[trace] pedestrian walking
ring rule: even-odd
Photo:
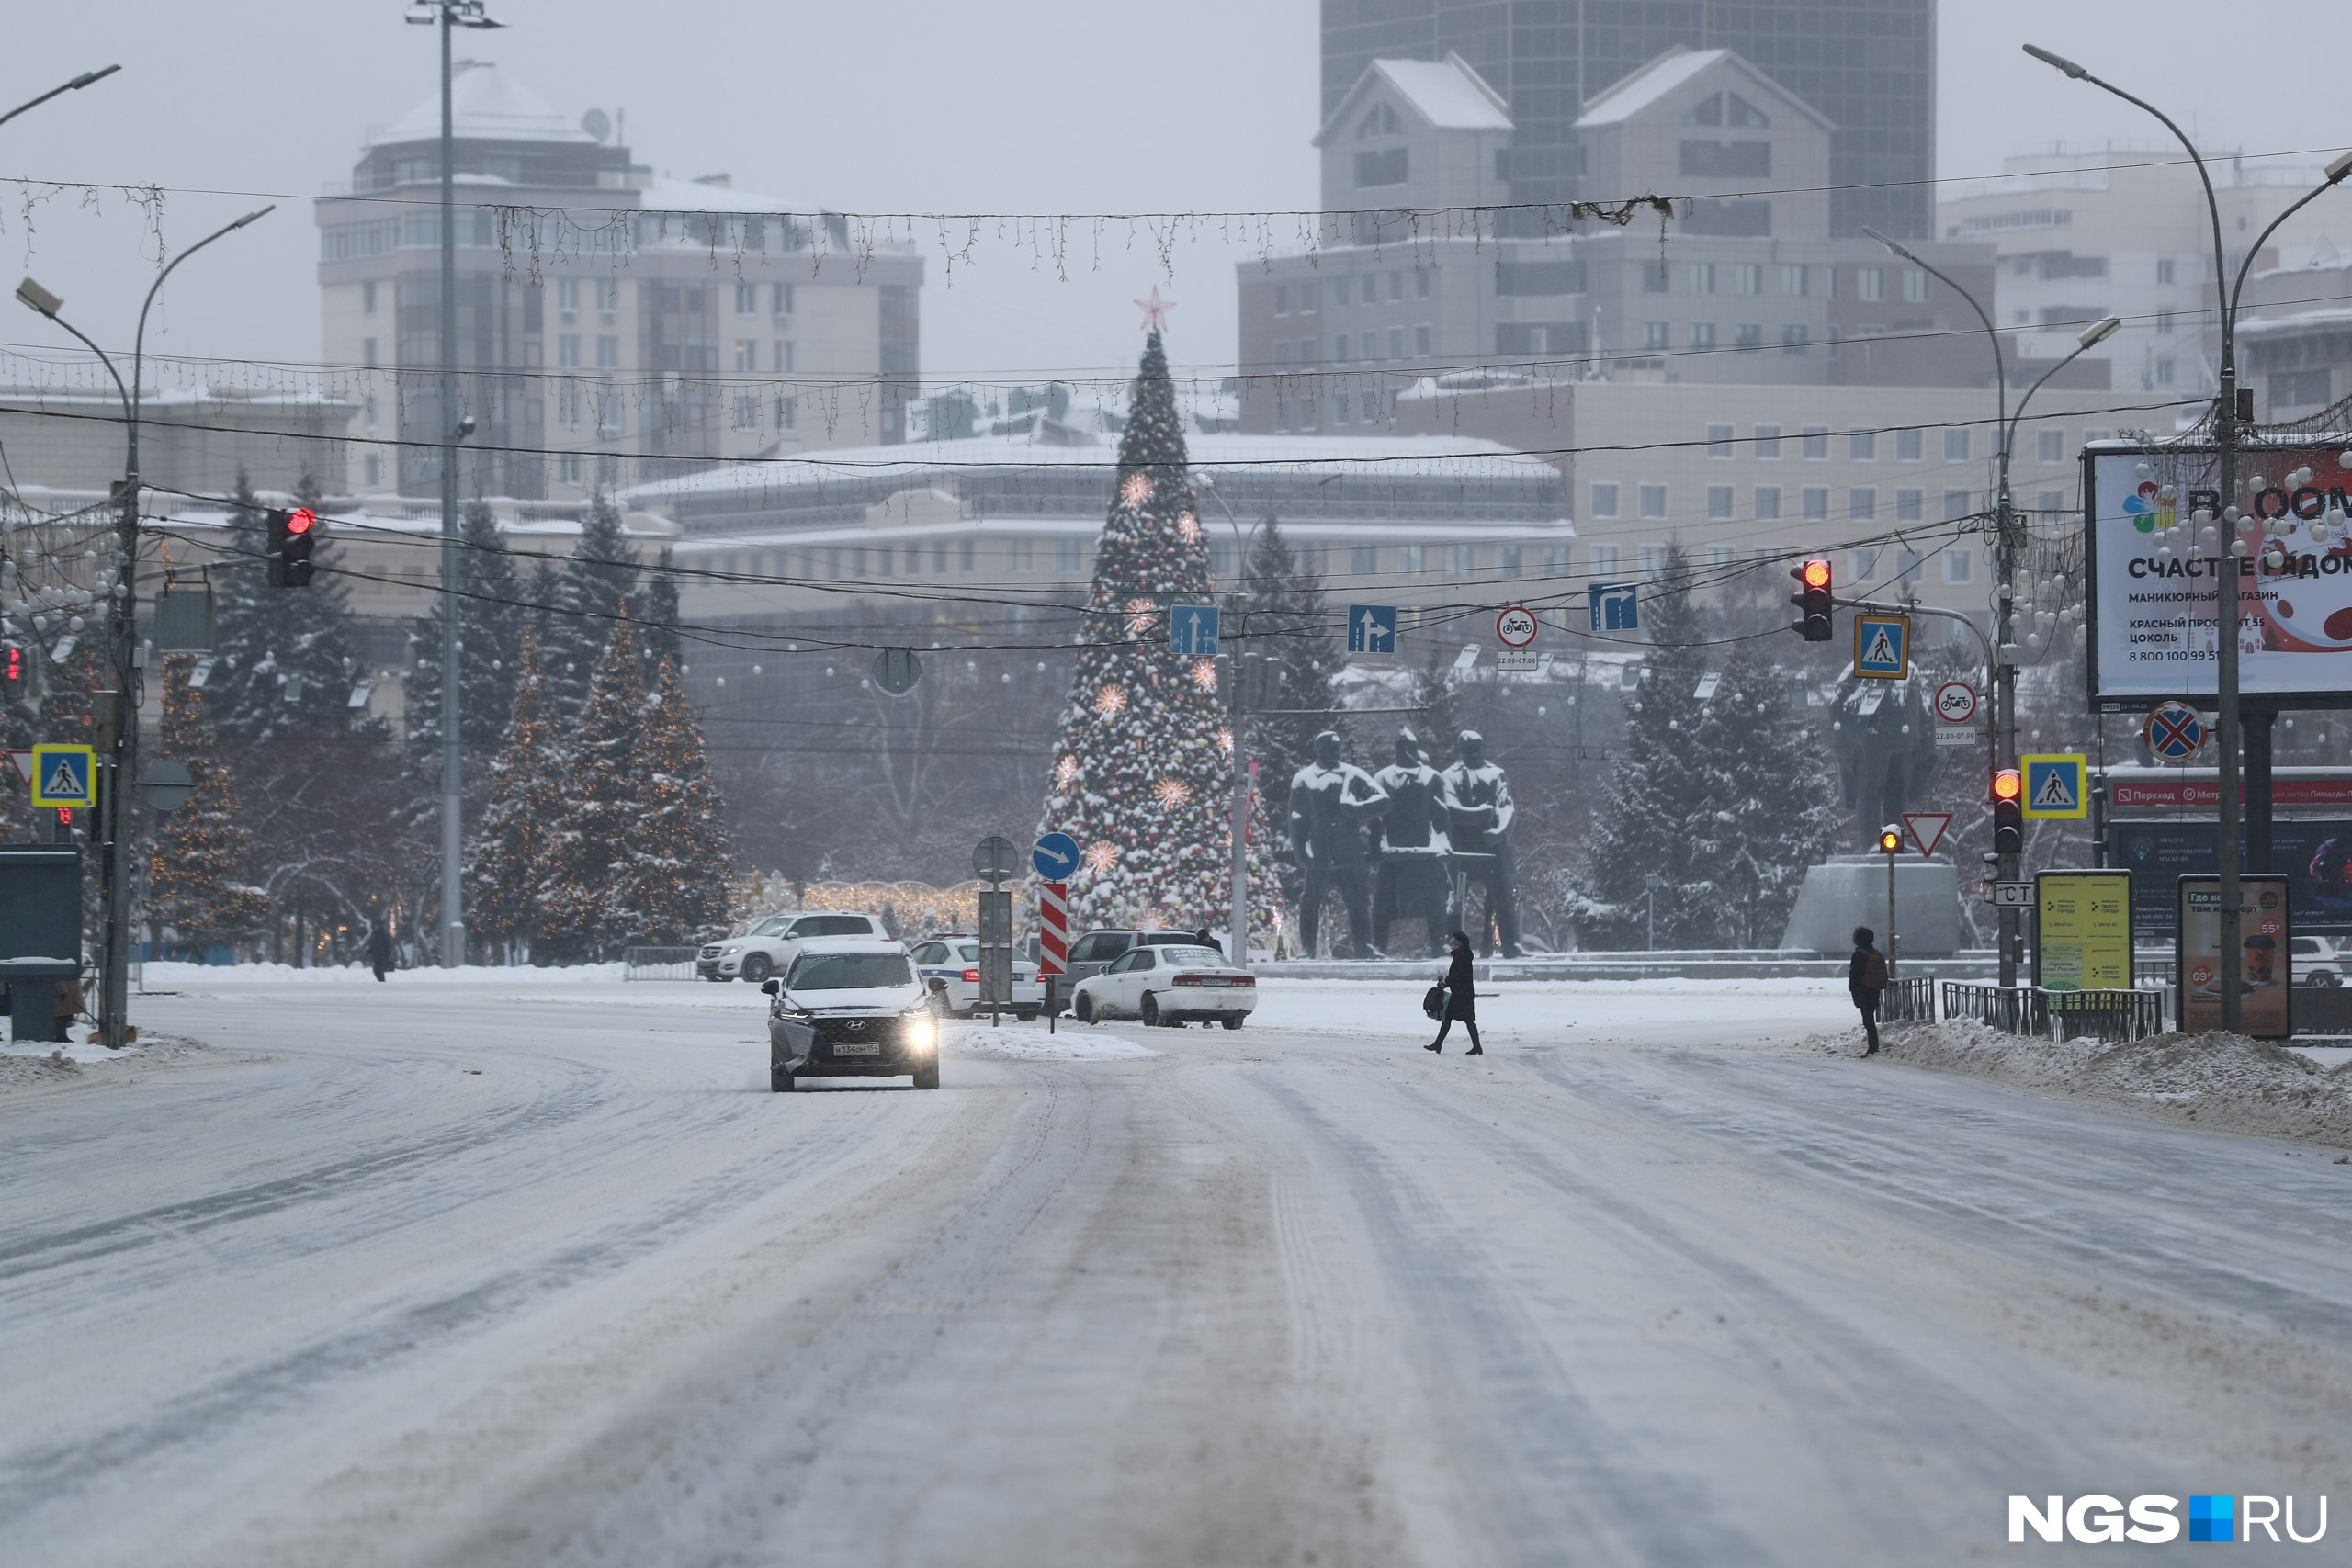
[[[1861,1017],[1867,1038],[1865,1055],[1877,1054],[1881,1048],[1877,1028],[1877,1011],[1889,977],[1885,958],[1874,946],[1874,932],[1868,927],[1856,927],[1853,932],[1855,950],[1849,964],[1849,991]]]
[[[366,952],[376,979],[379,984],[386,980],[388,970],[393,965],[394,943],[387,921],[380,918],[374,923],[367,940]]]
[[[1451,955],[1445,986],[1446,997],[1437,1039],[1423,1048],[1439,1054],[1453,1021],[1463,1021],[1471,1042],[1469,1055],[1484,1054],[1475,1017],[1475,987],[1471,942],[1465,932],[1456,929],[1449,938]]]

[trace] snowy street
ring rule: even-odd
[[[1276,983],[1249,1031],[954,1026],[936,1094],[847,1080],[784,1097],[767,1092],[762,998],[747,986],[468,983],[424,974],[263,983],[186,970],[135,1012],[142,1029],[214,1046],[0,1094],[0,1556],[40,1565],[944,1563],[1936,1563],[2062,1551],[2006,1545],[2007,1494],[2327,1493],[2352,1461],[2352,1171],[2330,1149],[2158,1124],[1964,1078],[1790,1048],[1851,1018],[1840,989],[1814,984],[1519,986],[1481,1005],[1487,1055],[1426,1055],[1416,984]]]

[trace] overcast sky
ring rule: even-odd
[[[816,6],[734,0],[492,0],[507,30],[460,35],[460,53],[490,58],[567,113],[621,110],[639,159],[678,176],[729,172],[739,187],[852,210],[1114,211],[1297,208],[1314,204],[1318,8],[1314,0],[1193,0],[1156,6],[1054,0],[1001,7],[927,0]],[[0,111],[88,67],[119,61],[122,73],[0,126],[0,174],[167,187],[164,238],[176,245],[273,197],[280,210],[191,263],[172,279],[150,345],[168,352],[300,362],[317,357],[316,231],[309,197],[349,173],[367,127],[390,121],[436,91],[431,32],[403,25],[401,0],[84,0],[83,5],[12,7]],[[2018,51],[2027,39],[2070,55],[2173,110],[2210,146],[2259,152],[2352,146],[2352,110],[2335,92],[2279,93],[2277,51],[2231,41],[2192,49],[2221,15],[2259,16],[2264,40],[2325,40],[2340,31],[2343,0],[2269,0],[2226,14],[2199,0],[1944,0],[1939,31],[1939,173],[1951,178],[1996,172],[2003,155],[2063,141],[2149,143],[2162,127],[2098,90],[2067,82]],[[1083,252],[1069,284],[1035,270],[1027,254],[985,240],[977,265],[947,282],[934,259],[922,306],[925,375],[1001,379],[1130,367],[1138,344],[1131,299],[1159,282],[1175,300],[1170,349],[1180,364],[1229,367],[1234,353],[1234,248],[1210,241],[1179,246],[1172,286],[1123,235],[1098,269]],[[68,190],[27,208],[15,186],[0,186],[0,257],[66,298],[69,318],[107,343],[127,342],[155,260],[138,209]],[[11,302],[0,344],[60,345],[55,331]]]

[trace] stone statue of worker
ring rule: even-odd
[[[1374,892],[1374,928],[1383,950],[1396,952],[1393,937],[1395,922],[1418,919],[1423,922],[1422,952],[1430,957],[1442,953],[1448,931],[1448,824],[1442,775],[1430,763],[1415,732],[1408,727],[1400,728],[1396,739],[1394,762],[1373,776],[1389,801],[1378,832],[1379,861]]]
[[[1464,929],[1477,931],[1481,953],[1493,953],[1487,930],[1490,921],[1506,957],[1521,956],[1519,922],[1515,897],[1515,868],[1510,836],[1516,811],[1503,769],[1488,761],[1482,735],[1467,728],[1458,735],[1458,760],[1442,773],[1451,846],[1469,881],[1486,884],[1485,915],[1475,929],[1468,924],[1466,907],[1458,912]]]
[[[1368,889],[1369,852],[1367,825],[1380,815],[1387,799],[1368,773],[1342,760],[1340,736],[1328,730],[1316,738],[1313,761],[1297,771],[1290,784],[1290,832],[1292,846],[1306,876],[1299,912],[1303,952],[1311,956],[1317,953],[1322,907],[1329,891],[1339,891],[1346,912],[1349,942],[1342,957],[1379,956],[1372,939]]]

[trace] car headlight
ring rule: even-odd
[[[908,1048],[918,1050],[934,1050],[936,1043],[936,1022],[927,1003],[904,1011],[900,1016],[901,1040]]]
[[[720,948],[719,953],[721,956],[731,956],[739,953],[743,950],[740,944],[729,944]]]

